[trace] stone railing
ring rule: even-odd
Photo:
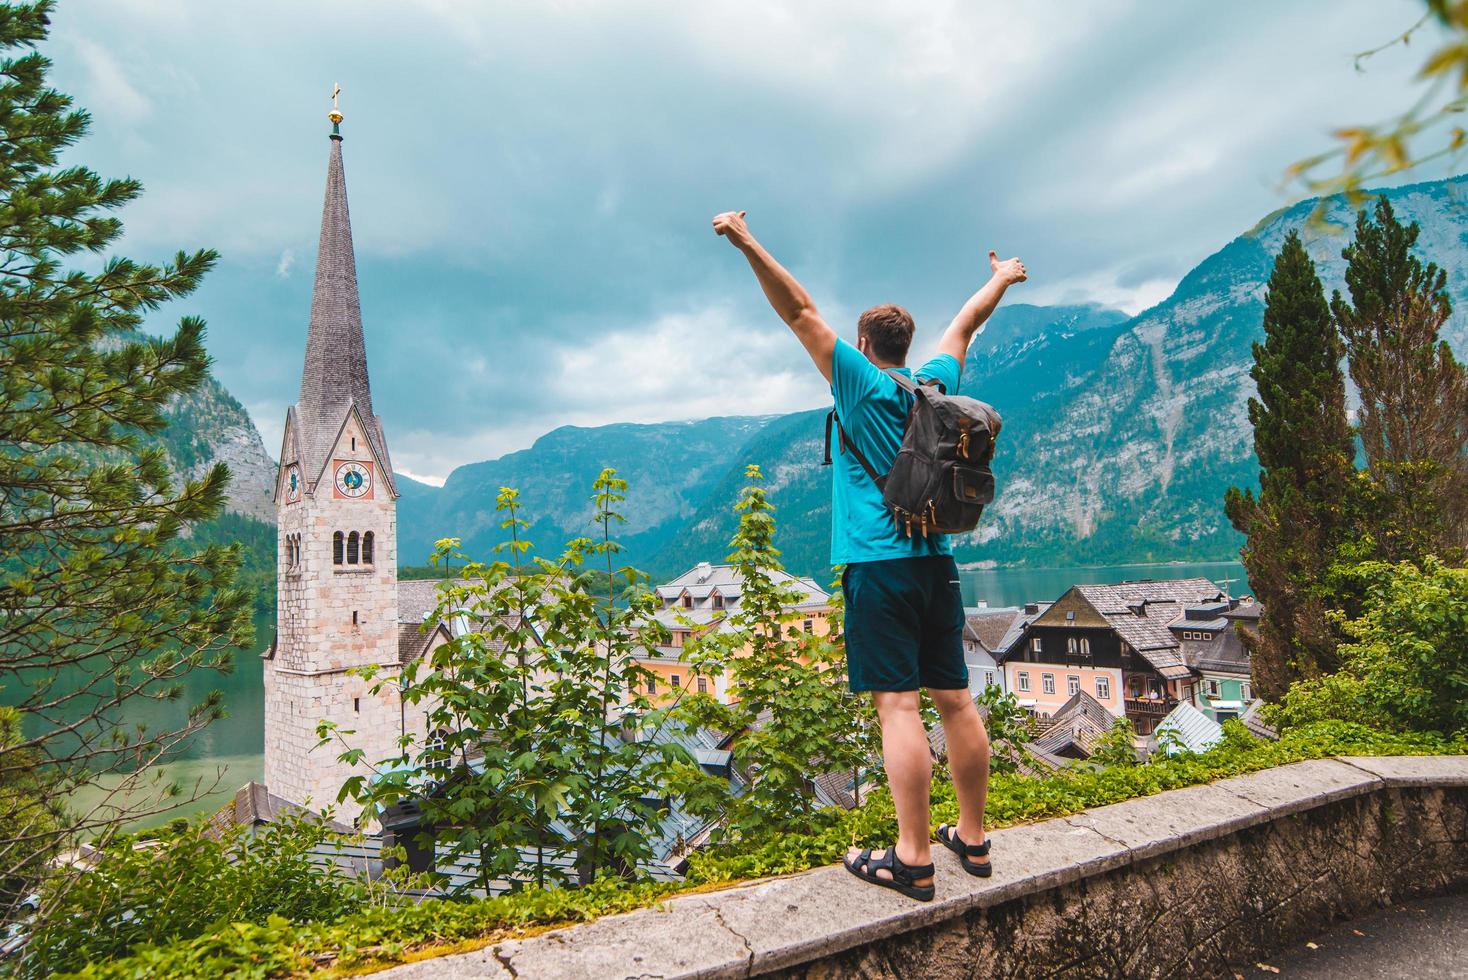
[[[980,880],[963,873],[952,855],[936,847],[938,899],[925,905],[856,881],[838,866],[672,900],[659,907],[388,970],[390,978],[741,978],[745,977],[1226,976],[1282,944],[1303,940],[1326,923],[1398,900],[1468,886],[1468,757],[1335,758],[1299,763],[992,833],[994,877]]]

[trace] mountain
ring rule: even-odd
[[[465,551],[480,561],[493,559],[492,547],[505,539],[495,501],[502,486],[519,489],[525,518],[533,522],[527,534],[541,555],[557,556],[568,539],[592,534],[592,485],[603,468],[613,467],[629,485],[627,500],[618,509],[627,521],[612,532],[629,551],[625,558],[636,563],[656,551],[683,527],[734,462],[743,458],[747,443],[773,420],[769,417],[733,417],[655,424],[616,424],[591,428],[564,426],[541,437],[528,449],[455,469],[440,490],[421,484],[404,491],[398,505],[399,557],[402,565],[423,564],[439,537],[460,537]]]
[[[590,484],[603,466],[613,466],[630,484],[620,539],[626,549],[624,560],[661,575],[671,575],[700,560],[724,557],[733,525],[732,507],[749,463],[760,463],[780,514],[780,544],[793,568],[814,572],[824,569],[829,530],[829,484],[821,463],[825,410],[783,416],[556,429],[526,450],[454,470],[441,491],[423,486],[399,500],[399,547],[402,564],[420,564],[438,536],[459,535],[469,553],[483,559],[503,537],[494,505],[499,486],[515,486],[535,523],[529,535],[545,555],[573,535],[590,533]],[[998,404],[1025,405],[1047,402],[1046,379],[1075,377],[1089,371],[1127,317],[1101,306],[1039,307],[1017,304],[998,310],[968,360],[964,388]]]
[[[1323,224],[1309,220],[1317,202],[1307,201],[1269,216],[1191,270],[1165,301],[1133,318],[1101,307],[1001,306],[965,361],[963,391],[996,405],[1006,420],[994,466],[1000,494],[976,531],[954,542],[959,560],[1039,564],[1089,564],[1235,557],[1241,541],[1223,516],[1221,498],[1228,485],[1254,485],[1258,477],[1245,405],[1253,393],[1251,344],[1262,336],[1263,296],[1273,259],[1289,229],[1299,229],[1328,289],[1344,289],[1341,250],[1350,237],[1355,213],[1342,201],[1331,202]],[[455,470],[444,489],[400,504],[399,531],[404,563],[423,556],[435,535],[459,533],[477,556],[501,539],[492,505],[499,486],[517,486],[537,526],[530,536],[547,549],[588,528],[590,482],[603,465],[615,466],[631,482],[622,539],[628,546],[625,559],[663,577],[700,561],[722,559],[735,522],[731,509],[748,463],[761,465],[778,512],[778,543],[793,570],[826,576],[830,479],[820,465],[824,410],[782,417],[558,429],[525,451]],[[1422,225],[1417,252],[1448,270],[1451,295],[1461,309],[1468,292],[1468,176],[1386,190],[1401,220]],[[1468,321],[1456,314],[1444,334],[1458,351],[1468,350]]]
[[[273,496],[277,464],[266,450],[260,435],[245,409],[211,374],[196,390],[176,400],[165,412],[169,425],[156,439],[166,449],[175,472],[189,478],[199,477],[217,461],[226,462],[232,474],[226,510],[271,525],[275,523]]]
[[[1191,270],[1168,299],[1128,321],[1047,322],[1054,312],[1034,307],[988,333],[976,343],[966,364],[963,390],[998,406],[1006,421],[994,467],[1001,491],[977,530],[954,542],[960,561],[1065,565],[1235,557],[1242,538],[1227,524],[1220,501],[1227,486],[1258,484],[1246,407],[1254,388],[1250,375],[1253,341],[1261,339],[1264,292],[1274,257],[1289,229],[1300,229],[1328,291],[1344,288],[1341,250],[1350,238],[1355,212],[1343,202],[1332,202],[1322,223],[1309,220],[1317,202],[1309,200],[1270,216]],[[824,477],[807,463],[820,434],[812,417],[791,416],[794,432],[775,445],[755,446],[767,471],[785,474],[775,502],[784,511],[779,541],[789,566],[818,575],[826,569]],[[1460,309],[1468,296],[1468,176],[1387,190],[1400,220],[1421,223],[1418,253],[1448,269],[1451,295]],[[733,489],[726,484],[704,506],[684,540],[705,551],[731,531]],[[670,546],[649,565],[659,571],[686,564],[696,556]],[[1468,350],[1468,321],[1456,314],[1444,334],[1457,351]]]

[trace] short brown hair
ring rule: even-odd
[[[880,360],[895,365],[904,365],[915,330],[915,324],[910,314],[903,308],[894,304],[883,304],[872,307],[860,315],[858,322],[858,339],[865,338],[872,354]]]

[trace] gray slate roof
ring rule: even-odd
[[[1111,625],[1119,636],[1167,679],[1185,678],[1190,675],[1177,639],[1168,626],[1183,613],[1183,608],[1215,600],[1222,596],[1222,590],[1207,578],[1188,579],[1132,582],[1109,585],[1079,585],[1074,587]]]
[[[1088,757],[1092,754],[1097,740],[1112,727],[1116,719],[1108,710],[1085,691],[1077,691],[1052,717],[1052,724],[1033,742],[1033,748],[1047,754],[1062,755],[1068,748]]]
[[[986,651],[993,653],[1002,648],[1002,644],[1011,626],[1021,614],[1021,610],[1015,606],[1010,608],[982,609],[966,612],[965,638],[976,640]]]
[[[380,420],[373,412],[342,158],[341,138],[333,136],[331,144],[304,367],[298,403],[294,411],[302,472],[308,484],[315,485],[328,462],[327,457],[351,408],[356,407],[375,453],[382,464],[382,476],[388,491],[396,495],[388,452]]]

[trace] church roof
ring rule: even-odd
[[[332,135],[305,360],[296,412],[302,472],[309,483],[316,484],[350,410],[355,406],[381,465],[387,487],[396,495],[382,424],[373,411],[342,157],[341,136]]]

